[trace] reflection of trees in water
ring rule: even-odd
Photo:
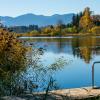
[[[100,54],[100,39],[99,37],[87,36],[83,36],[85,37],[66,38],[48,38],[42,39],[44,38],[40,39],[36,39],[32,40],[33,42],[36,41],[40,43],[41,46],[41,42],[45,42],[47,47],[45,48],[49,49],[48,48],[53,52],[59,53],[60,52],[68,53],[72,50],[71,49],[73,50],[73,54],[74,56],[76,55],[82,59],[86,60],[84,61],[88,63],[89,63],[89,62],[93,57],[93,55],[97,55]],[[72,49],[71,47],[72,45]],[[68,50],[69,48],[69,52]]]
[[[66,45],[66,42],[61,38],[59,38],[56,44],[58,48],[59,52],[63,52],[62,51]]]
[[[83,60],[87,63],[89,63],[92,58],[92,55],[94,51],[94,49],[96,46],[96,38],[94,37],[90,37],[86,36],[88,37],[77,38],[73,38],[72,42],[73,54],[74,55],[76,55],[82,59],[85,59]]]
[[[71,45],[72,38],[61,38],[63,37],[59,38],[54,38],[50,37],[52,38],[48,37],[50,38],[37,38],[29,40],[31,42],[33,42],[36,47],[40,47],[38,46],[45,48],[46,48],[47,51],[50,50],[53,52],[58,53],[65,52],[69,53],[67,49],[66,51],[66,48],[70,49],[72,48],[68,48],[72,46]],[[67,48],[67,46],[68,46],[68,47]]]

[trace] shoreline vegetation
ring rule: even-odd
[[[3,28],[4,28],[10,31],[11,32],[15,33],[17,36],[18,37],[35,37],[33,36],[37,37],[41,36],[42,37],[47,36],[51,37],[58,36],[56,37],[69,36],[83,36],[88,35],[99,36],[100,34],[100,15],[93,15],[92,12],[89,7],[86,7],[83,12],[81,12],[77,14],[73,14],[73,16],[71,20],[73,20],[70,23],[66,24],[64,24],[62,20],[59,19],[56,25],[51,25],[40,27],[37,25],[21,26],[12,26],[7,27],[3,25],[1,24],[3,23],[0,23],[0,27]]]
[[[79,36],[90,35],[99,36],[100,34],[100,15],[93,15],[91,10],[90,12],[90,7],[89,9],[88,7],[84,9],[84,11],[77,14],[74,14],[72,18],[72,22],[66,25],[61,21],[63,20],[58,20],[57,24],[55,25],[49,25],[44,27],[40,27],[40,29],[37,25],[37,27],[34,25],[27,26],[26,31],[28,28],[29,32],[25,32],[25,27],[23,26],[17,26],[19,27],[15,26],[17,27],[8,28],[9,30],[14,32],[16,33],[18,37],[19,37],[23,36],[22,37],[26,36],[31,37],[38,36],[36,37],[43,36],[41,37],[46,36],[51,36],[49,37],[53,36],[51,37],[55,36],[59,37],[66,36]],[[25,33],[22,32],[24,31]],[[33,27],[33,31],[32,29]]]

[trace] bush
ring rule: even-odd
[[[77,28],[74,26],[66,29],[67,33],[77,33]]]
[[[13,76],[26,68],[26,50],[22,44],[20,40],[17,39],[15,34],[8,31],[4,29],[0,29],[0,95],[6,94],[4,95],[12,94],[15,89],[13,83],[16,82],[12,80],[14,79],[15,80],[17,79]]]
[[[96,26],[94,27],[89,31],[92,33],[100,34],[100,26]]]

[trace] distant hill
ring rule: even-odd
[[[31,14],[26,14],[16,17],[2,16],[0,16],[0,20],[2,21],[4,25],[9,26],[23,26],[34,25],[32,24],[40,26],[54,25],[58,23],[57,22],[60,20],[62,20],[63,23],[66,24],[70,23],[72,20],[73,13],[69,13],[71,14],[65,14],[61,15],[57,14],[50,16],[37,15]]]

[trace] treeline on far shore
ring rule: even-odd
[[[21,26],[15,26],[7,28],[10,30],[8,31],[12,31],[19,34],[16,35],[19,36],[69,36],[84,35],[100,35],[100,15],[93,15],[91,9],[90,11],[90,7],[89,9],[88,7],[84,9],[84,11],[77,14],[74,14],[72,18],[72,22],[66,25],[60,20],[58,21],[56,25],[50,25],[43,27],[38,27],[37,25]]]

